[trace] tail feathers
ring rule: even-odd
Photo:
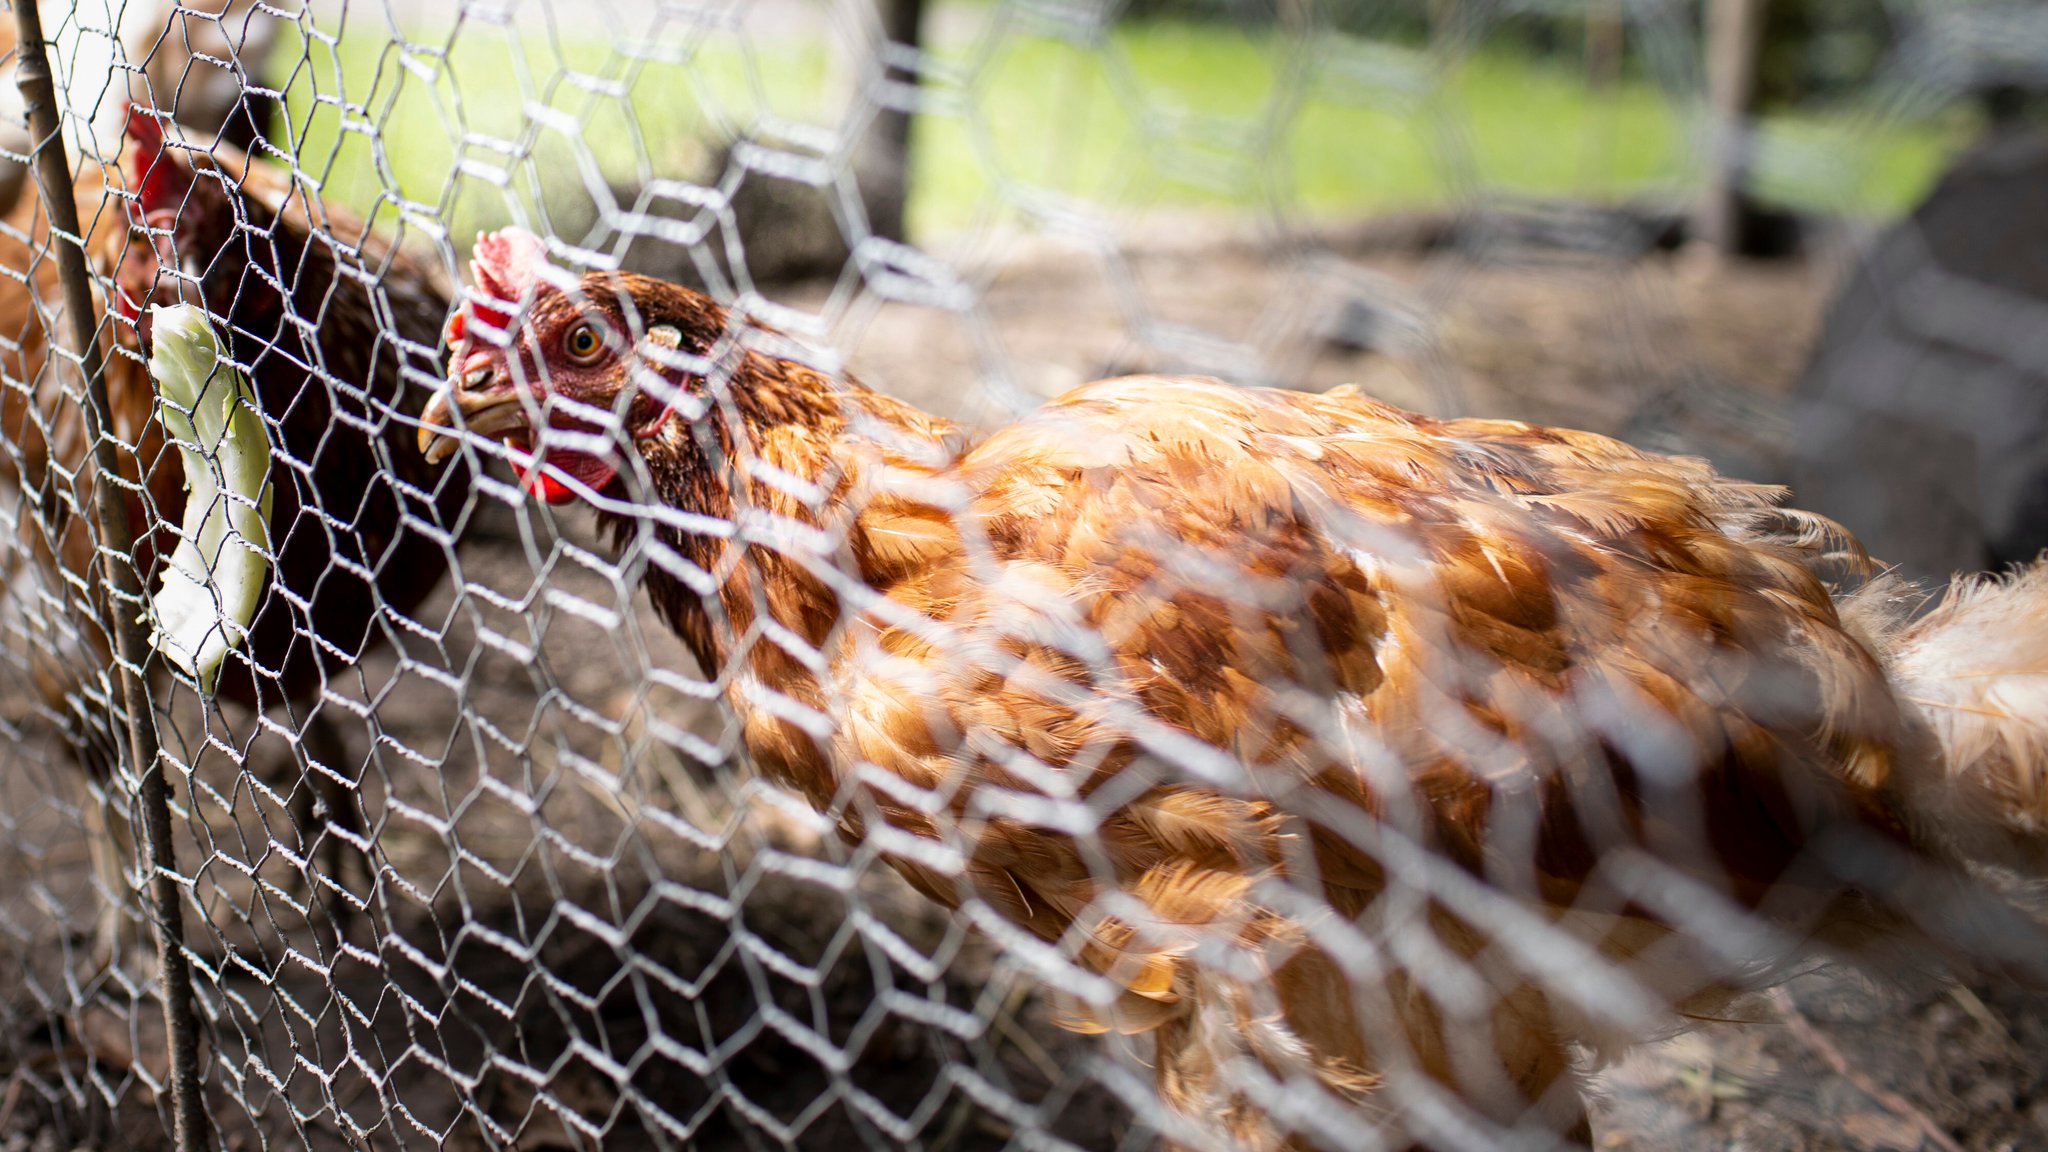
[[[1938,747],[1933,758],[1940,771],[1908,783],[1917,816],[1945,835],[1962,855],[1988,863],[2017,863],[1984,858],[1983,851],[2001,839],[2033,863],[2048,861],[2048,560],[2006,576],[1959,579],[1939,605],[1926,615],[1879,638],[1900,696],[1922,721]]]

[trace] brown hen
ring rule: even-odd
[[[1090,384],[972,445],[945,421],[761,348],[763,335],[699,294],[630,275],[566,276],[548,267],[538,238],[506,232],[479,241],[474,302],[452,331],[455,372],[419,437],[430,459],[454,453],[459,429],[502,442],[537,496],[587,499],[644,566],[652,602],[722,685],[754,762],[885,855],[916,888],[970,916],[1068,994],[1076,1027],[1150,1036],[1166,1135],[1195,1146],[1467,1147],[1589,1139],[1577,1060],[1671,1028],[1815,954],[1968,953],[2015,970],[2039,954],[2039,932],[1968,878],[1973,863],[2038,868],[2048,670],[2048,573],[1965,587],[1921,621],[1833,524],[1777,506],[1780,493],[1590,434],[1502,421],[1426,419],[1341,389],[1315,396],[1156,376]]]
[[[188,300],[207,308],[229,354],[248,375],[273,443],[270,538],[275,552],[273,577],[242,650],[230,656],[215,688],[220,696],[259,709],[290,703],[300,709],[305,765],[333,820],[347,830],[357,825],[344,744],[316,705],[329,673],[356,660],[437,588],[447,570],[449,535],[469,497],[469,469],[436,473],[412,449],[413,424],[442,372],[437,340],[450,303],[444,279],[347,212],[313,198],[300,181],[220,143],[198,152],[167,143],[157,113],[131,109],[124,174],[81,173],[80,216],[91,223],[91,254],[113,281],[113,308],[128,323],[103,325],[123,346],[108,356],[108,390],[116,427],[150,495],[131,494],[131,523],[152,530],[133,557],[146,583],[183,515],[185,491],[178,452],[166,451],[145,369],[149,305]],[[47,350],[47,315],[56,296],[54,261],[0,235],[0,262],[28,273],[25,283],[0,280],[0,331],[22,334],[6,360],[0,410],[9,473],[32,503],[22,525],[26,547],[9,581],[16,604],[66,589],[85,586],[97,604],[100,575],[87,515],[94,476],[74,381]],[[25,626],[44,634],[36,680],[51,714],[72,728],[73,744],[99,774],[120,758],[93,672],[106,666],[110,638],[75,614],[24,611]],[[322,838],[310,789],[294,789],[294,822],[309,844]],[[46,235],[34,195],[15,209],[30,237]]]
[[[440,369],[438,342],[450,295],[433,266],[403,251],[351,213],[312,197],[304,185],[282,169],[254,163],[225,143],[200,151],[168,146],[155,115],[138,107],[128,121],[135,230],[115,275],[120,307],[148,343],[147,306],[186,300],[203,305],[214,318],[229,354],[247,374],[273,437],[271,530],[276,576],[246,642],[249,661],[231,659],[218,688],[221,695],[255,705],[313,698],[331,668],[349,665],[382,636],[385,615],[409,613],[437,588],[447,569],[447,536],[438,526],[455,524],[468,499],[469,470],[436,475],[411,448],[413,420],[424,408]]]
[[[0,585],[6,592],[5,628],[22,634],[14,648],[27,656],[29,674],[51,717],[66,729],[70,744],[90,763],[103,767],[119,759],[112,729],[85,721],[111,711],[95,678],[81,670],[104,667],[112,643],[100,624],[106,618],[92,517],[94,476],[72,349],[52,355],[51,336],[64,330],[53,242],[40,196],[30,189],[9,204],[0,236],[0,321],[0,482],[8,491],[8,520],[15,539],[4,549]],[[113,433],[135,450],[122,456],[131,525],[147,529],[151,506],[179,509],[184,495],[176,460],[154,418],[155,393],[140,358],[118,351],[111,326],[101,326]],[[74,193],[92,258],[110,268],[127,241],[127,216],[98,166],[86,165],[76,178]],[[170,524],[159,522],[139,539],[134,558],[141,571],[150,572],[160,552],[174,543]],[[76,614],[65,598],[80,587],[93,610]],[[147,501],[138,477],[148,470]]]

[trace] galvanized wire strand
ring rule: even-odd
[[[180,1148],[1228,1148],[1214,1116],[1173,1110],[1160,1093],[1157,1032],[1085,1034],[1119,1005],[1124,975],[1085,964],[1091,917],[1148,920],[1119,883],[1120,816],[1150,791],[1253,797],[1370,860],[1387,890],[1355,916],[1320,881],[1342,864],[1311,851],[1305,834],[1241,900],[1299,935],[1266,948],[1170,922],[1135,928],[1200,974],[1244,990],[1210,1036],[1270,1038],[1286,948],[1313,948],[1343,968],[1342,1010],[1372,1018],[1381,1083],[1358,1100],[1282,1047],[1240,1048],[1225,1074],[1306,1144],[1555,1146],[1564,1094],[1482,1114],[1446,1082],[1500,1089],[1487,1046],[1515,1001],[1533,989],[1603,1036],[1653,1034],[1703,970],[1749,972],[1796,947],[1796,891],[1743,903],[1641,847],[1607,854],[1570,907],[1532,911],[1537,862],[1515,795],[1477,816],[1489,850],[1463,859],[1427,829],[1394,740],[1317,689],[1330,654],[1297,573],[1261,566],[1250,541],[1192,543],[1133,509],[1116,546],[1148,551],[1131,600],[1187,593],[1214,634],[1266,612],[1276,661],[1240,724],[1213,745],[1104,690],[1143,669],[1117,663],[1115,636],[1029,587],[1003,586],[1002,638],[905,610],[855,571],[841,508],[803,523],[824,485],[780,473],[746,442],[719,473],[761,482],[728,518],[666,506],[619,443],[627,482],[591,501],[545,506],[520,484],[514,447],[469,436],[447,468],[421,468],[412,446],[450,350],[437,342],[480,227],[524,225],[563,277],[628,270],[699,285],[737,321],[707,356],[677,355],[703,392],[680,398],[735,419],[747,351],[856,377],[960,423],[953,452],[1074,386],[1123,373],[1205,373],[1310,392],[1355,382],[1370,396],[1439,416],[1503,415],[1623,434],[1685,454],[1781,448],[1830,263],[1704,262],[1678,244],[1695,185],[1725,134],[1745,140],[1746,180],[1806,180],[1846,204],[1857,185],[1805,123],[1709,115],[1696,5],[1675,0],[1254,4],[1152,23],[1157,0],[905,4],[878,18],[869,1],[186,2],[112,34],[94,5],[43,9],[55,68],[105,47],[124,86],[170,137],[160,186],[121,259],[149,262],[155,299],[202,302],[231,360],[259,383],[277,493],[270,636],[228,656],[248,698],[207,695],[135,646],[136,537],[169,536],[139,471],[108,420],[133,343],[97,330],[77,222],[0,264],[0,298],[56,264],[87,386],[79,447],[21,493],[0,475],[0,866],[20,865],[21,890],[0,893],[0,1143],[174,1138]],[[749,764],[749,730],[727,701],[742,692],[813,730],[844,717],[752,673],[836,662],[887,627],[976,700],[1033,690],[1027,712],[1085,703],[1135,758],[1074,754],[1015,714],[965,724],[961,742],[1001,781],[967,795],[957,762],[902,773],[850,761],[820,811]],[[1782,1064],[1786,1125],[1827,1095],[1783,1056],[1785,1035],[1689,1038],[1646,1062],[1694,1094],[1617,1091],[1602,1139],[1637,1122],[1611,1118],[1660,1103],[1659,1123],[1725,1131],[1731,1112],[1752,1120]],[[1512,780],[1529,747],[1474,721],[1460,701],[1487,692],[1486,637],[1429,617],[1402,642],[1452,651],[1402,731]],[[1615,107],[1505,140],[1477,86],[1529,36],[1552,38],[1508,105],[1551,106],[1582,12],[1626,45],[1603,79]],[[2044,363],[2026,301],[1955,282],[1922,282],[1903,311],[1943,349],[2020,368]],[[1900,24],[1867,128],[1954,104],[1950,39],[2037,57],[2023,36]],[[1049,876],[1104,883],[1057,940],[1020,922],[1044,896],[977,886],[995,833],[1057,829],[1072,844]],[[707,628],[727,657],[703,667],[641,590],[650,577],[753,580],[751,626],[716,610]],[[142,902],[86,851],[125,803],[85,762],[117,727],[150,878]],[[1333,805],[1256,758],[1268,741],[1339,751],[1384,795],[1381,810]],[[1597,758],[1602,741],[1660,738],[1640,699],[1589,689],[1544,744]],[[63,421],[36,405],[72,386],[0,331],[0,406],[23,402],[21,458]],[[40,96],[30,150],[53,218],[72,200],[58,131],[82,142],[98,125],[90,98],[53,115]],[[839,598],[816,632],[760,620],[767,574],[799,569]],[[158,984],[84,944],[96,907],[151,919]],[[974,537],[963,580],[1003,570],[957,481],[894,483]],[[245,177],[211,125],[188,121],[206,91],[270,116]],[[871,196],[863,149],[900,152],[908,136],[914,209],[906,238]],[[1624,961],[1598,951],[1602,926],[1648,911],[1673,929]],[[1331,540],[1361,556],[1408,557],[1418,541],[1331,518]],[[1404,1005],[1432,1004],[1456,1052],[1410,1043]],[[1989,995],[1969,1018],[2030,1041],[2034,1018]],[[622,413],[535,400],[611,436]],[[92,574],[48,558],[92,528]],[[677,534],[735,542],[701,567]],[[149,520],[121,526],[138,470]],[[616,541],[586,504],[636,518]],[[1447,924],[1484,925],[1485,946],[1448,940]],[[91,264],[91,275],[135,286],[132,268]],[[1646,161],[1629,133],[1669,137]]]

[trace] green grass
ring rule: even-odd
[[[815,119],[827,56],[822,44],[806,43],[767,58],[712,39],[677,64],[632,59],[603,37],[564,30],[536,37],[473,24],[456,32],[407,29],[402,41],[380,22],[353,17],[315,37],[279,45],[276,82],[286,95],[290,148],[324,195],[369,214],[440,218],[457,237],[511,220],[513,204],[588,226],[591,185],[636,186],[650,178],[702,175],[707,142],[768,118]]]
[[[917,120],[913,151],[912,230],[927,237],[1030,206],[1076,201],[1122,213],[1179,207],[1339,218],[1457,203],[1485,193],[1606,200],[1681,196],[1697,182],[1695,130],[1654,85],[1626,78],[1595,94],[1576,69],[1483,53],[1440,73],[1426,59],[1325,34],[1309,42],[1209,25],[1125,24],[1088,48],[1023,32],[936,44],[952,79],[927,88],[937,110]],[[636,186],[651,177],[704,178],[710,140],[774,124],[829,125],[843,112],[845,87],[821,38],[774,42],[558,27],[540,36],[470,23],[456,32],[409,29],[401,46],[383,22],[354,17],[332,37],[279,53],[300,165],[331,197],[388,220],[412,204],[416,221],[444,220],[458,240],[521,213],[575,239],[592,225],[590,185]],[[1968,131],[1962,121],[1876,123],[1847,111],[1779,118],[1766,125],[1758,187],[1783,203],[1857,215],[1887,217],[1910,207]],[[966,8],[934,23],[952,28],[997,17],[990,9]]]

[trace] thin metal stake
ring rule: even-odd
[[[163,770],[144,666],[150,651],[141,613],[140,575],[133,561],[134,535],[119,484],[119,451],[113,431],[88,269],[38,5],[32,0],[12,0],[17,26],[17,84],[26,105],[38,186],[49,219],[64,301],[86,383],[84,414],[97,469],[94,505],[124,710],[151,875],[146,892],[156,926],[163,1008],[169,1043],[171,1099],[177,1152],[204,1152],[208,1129],[199,1080],[199,1031],[190,964],[184,947],[182,910],[169,805],[169,785]]]

